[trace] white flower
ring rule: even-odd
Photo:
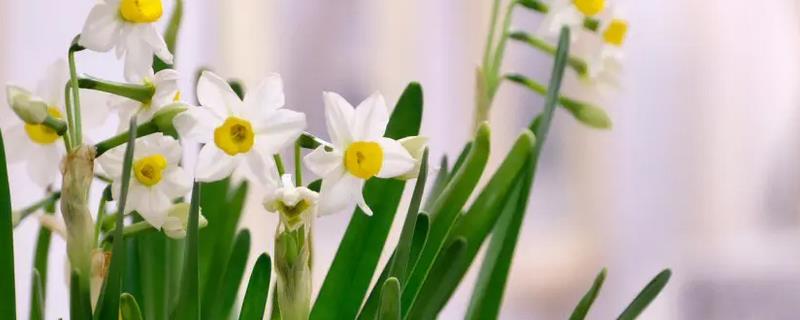
[[[289,231],[294,230],[305,223],[312,218],[316,211],[317,207],[318,194],[315,192],[305,187],[296,187],[293,182],[291,174],[284,174],[281,178],[281,185],[268,193],[263,202],[265,209],[271,212],[276,212],[280,214],[280,220]]]
[[[189,109],[175,117],[173,123],[181,138],[205,143],[199,153],[195,174],[198,181],[217,181],[230,175],[238,168],[246,168],[251,171],[250,177],[255,176],[263,183],[267,183],[275,171],[271,169],[272,156],[291,143],[300,135],[306,123],[304,114],[283,108],[284,98],[282,81],[279,75],[273,74],[264,79],[255,90],[249,92],[242,101],[224,80],[215,74],[206,71],[202,73],[197,86],[198,99],[202,107]]]
[[[182,202],[183,203],[178,203],[172,206],[168,211],[167,217],[162,227],[163,232],[169,237],[175,239],[181,239],[185,238],[187,232],[190,209],[190,204]],[[208,222],[202,214],[202,209],[199,210],[198,229],[207,226]]]
[[[421,160],[428,142],[428,138],[423,136],[412,136],[408,137],[397,140],[409,153],[414,160],[415,164],[413,168],[405,174],[398,177],[398,179],[407,180],[411,179],[415,179],[419,175]]]
[[[606,0],[556,0],[549,8],[548,12],[545,16],[539,29],[539,33],[551,37],[557,37],[561,29],[563,25],[569,28],[573,31],[572,42],[576,41],[578,36],[575,30],[583,27],[584,19],[588,17],[592,18],[603,12],[606,7]]]
[[[180,146],[176,140],[160,133],[156,133],[136,139],[134,151],[132,169],[125,213],[136,211],[150,224],[159,230],[167,219],[168,210],[172,204],[172,200],[188,193],[191,188],[192,179],[183,168],[178,166],[182,151]],[[124,144],[106,152],[96,160],[113,181],[112,186],[112,194],[115,199],[120,197],[123,160],[126,146]]]
[[[128,120],[135,114],[137,117],[137,123],[142,124],[152,119],[154,114],[165,106],[169,105],[180,100],[180,92],[178,88],[179,75],[175,70],[169,69],[162,70],[154,74],[151,68],[149,74],[140,80],[144,86],[152,86],[155,91],[150,101],[146,103],[123,97],[113,96],[109,102],[112,108],[119,112],[120,124],[119,132],[127,130]]]
[[[611,18],[601,22],[598,36],[587,39],[575,46],[574,52],[576,56],[583,57],[587,62],[587,76],[584,80],[590,85],[601,84],[608,87],[615,88],[619,88],[619,77],[622,70],[622,63],[624,56],[623,46],[627,32],[628,25],[626,20],[618,18]]]
[[[327,128],[334,147],[330,152],[321,146],[305,157],[304,162],[308,168],[323,179],[320,195],[320,214],[324,215],[351,209],[356,204],[369,216],[372,212],[365,202],[362,193],[365,181],[375,176],[382,178],[390,178],[402,175],[413,169],[415,161],[408,152],[398,141],[383,137],[389,118],[389,113],[382,95],[375,93],[362,102],[354,109],[346,100],[336,93],[324,92],[324,97]]]
[[[115,47],[118,59],[125,55],[125,77],[129,80],[139,79],[146,75],[152,64],[154,54],[168,64],[172,64],[173,57],[155,24],[163,15],[162,0],[101,0],[89,13],[80,36],[79,44],[84,47],[95,51],[106,52]]]
[[[44,188],[54,183],[59,174],[59,163],[66,152],[60,136],[51,128],[43,124],[34,124],[21,121],[9,127],[5,132],[6,154],[10,163],[24,163],[29,175],[36,184]],[[67,66],[62,59],[49,66],[45,77],[38,83],[36,91],[32,93],[19,87],[8,86],[9,91],[8,100],[11,105],[17,104],[17,108],[27,109],[29,120],[43,120],[40,110],[32,110],[44,107],[49,115],[55,118],[65,120],[65,113],[63,107],[63,97],[64,89],[67,79]]]

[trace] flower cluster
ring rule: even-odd
[[[264,207],[280,214],[282,223],[290,229],[296,228],[300,217],[351,210],[357,205],[366,215],[372,212],[361,195],[364,182],[374,177],[407,179],[414,178],[419,168],[418,160],[427,141],[421,137],[413,137],[398,141],[383,137],[390,114],[383,97],[376,92],[355,108],[339,95],[331,92],[323,92],[326,120],[331,143],[315,137],[322,144],[296,165],[305,163],[312,172],[322,178],[320,195],[304,186],[296,186],[283,171],[279,153],[297,143],[306,126],[306,115],[286,108],[282,80],[279,74],[269,74],[251,91],[240,97],[226,80],[210,71],[202,71],[195,90],[200,106],[191,106],[182,101],[178,72],[168,67],[154,70],[153,55],[168,65],[173,62],[173,56],[156,26],[163,16],[162,0],[103,0],[92,9],[72,50],[115,51],[118,58],[124,58],[124,78],[130,83],[117,83],[86,77],[77,79],[73,58],[69,70],[64,62],[56,63],[35,93],[14,85],[7,86],[8,103],[23,122],[7,131],[15,151],[10,153],[13,161],[26,161],[31,178],[44,188],[51,188],[57,176],[59,159],[76,148],[80,140],[80,104],[77,96],[78,88],[106,92],[105,103],[93,103],[91,113],[108,114],[99,108],[104,104],[119,117],[119,134],[96,145],[98,177],[110,183],[111,199],[119,199],[123,189],[123,176],[131,176],[124,214],[136,213],[154,229],[162,229],[171,236],[185,235],[185,215],[170,215],[171,208],[190,192],[192,181],[213,182],[234,175],[258,182],[268,189]],[[132,158],[131,172],[124,172],[126,152],[125,138],[129,135],[127,123],[133,117],[139,125]],[[202,143],[195,168],[183,168],[183,146],[187,143]],[[65,82],[75,90],[64,95]]]

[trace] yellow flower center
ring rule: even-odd
[[[26,124],[24,125],[24,129],[30,139],[34,142],[40,144],[45,145],[53,143],[58,140],[59,136],[56,131],[49,127],[43,124]],[[61,112],[55,107],[48,107],[48,114],[52,117],[60,119],[62,118]]]
[[[628,28],[627,21],[619,19],[613,19],[604,32],[603,35],[605,42],[619,47],[623,44]]]
[[[167,166],[167,160],[162,154],[155,154],[140,159],[134,162],[133,169],[136,180],[143,185],[148,186],[153,186],[161,181],[163,172]]]
[[[236,117],[228,117],[221,126],[217,127],[214,132],[214,141],[217,146],[226,153],[231,156],[241,153],[246,153],[252,148],[254,141],[254,132],[249,121]]]
[[[376,175],[381,169],[383,162],[383,151],[379,144],[374,142],[366,142],[360,141],[351,143],[345,152],[344,160],[346,169],[354,176],[364,179],[368,179]]]
[[[573,3],[580,12],[586,16],[593,16],[601,12],[605,8],[606,2],[605,0],[573,0]]]
[[[159,20],[163,13],[162,3],[161,0],[122,0],[120,3],[120,14],[124,20],[134,23],[151,23]]]
[[[181,98],[181,91],[177,90],[173,98],[173,102],[179,102]]]

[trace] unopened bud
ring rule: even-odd
[[[598,107],[592,105],[586,104],[582,104],[575,108],[574,108],[572,112],[576,119],[584,124],[594,128],[601,129],[608,129],[612,127],[612,122],[605,111]]]
[[[6,86],[7,99],[9,104],[17,116],[25,122],[31,124],[42,124],[48,115],[48,107],[46,102],[39,98],[32,95],[32,93],[22,88],[11,85]]]
[[[162,231],[169,237],[175,239],[184,239],[187,233],[188,223],[190,208],[190,203],[179,203],[174,205],[169,209],[167,218],[162,226]],[[198,223],[198,229],[207,226],[208,222],[200,211]]]
[[[396,178],[398,179],[405,180],[413,179],[417,177],[419,173],[421,163],[420,163],[426,147],[428,142],[428,138],[423,136],[412,136],[398,140],[402,146],[406,149],[414,160],[415,164],[413,168],[408,172]]]

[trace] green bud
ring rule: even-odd
[[[612,127],[612,123],[606,112],[602,109],[598,107],[592,105],[586,104],[579,104],[575,108],[570,110],[576,119],[584,124],[594,128],[601,129],[609,129]]]
[[[45,121],[48,115],[48,108],[47,103],[37,97],[33,96],[31,92],[19,87],[11,85],[7,85],[6,89],[8,102],[15,114],[26,123],[33,124],[40,124]]]
[[[183,103],[177,102],[166,106],[161,109],[154,114],[152,121],[160,132],[177,138],[178,134],[173,124],[173,119],[179,114],[187,110],[189,106]]]

